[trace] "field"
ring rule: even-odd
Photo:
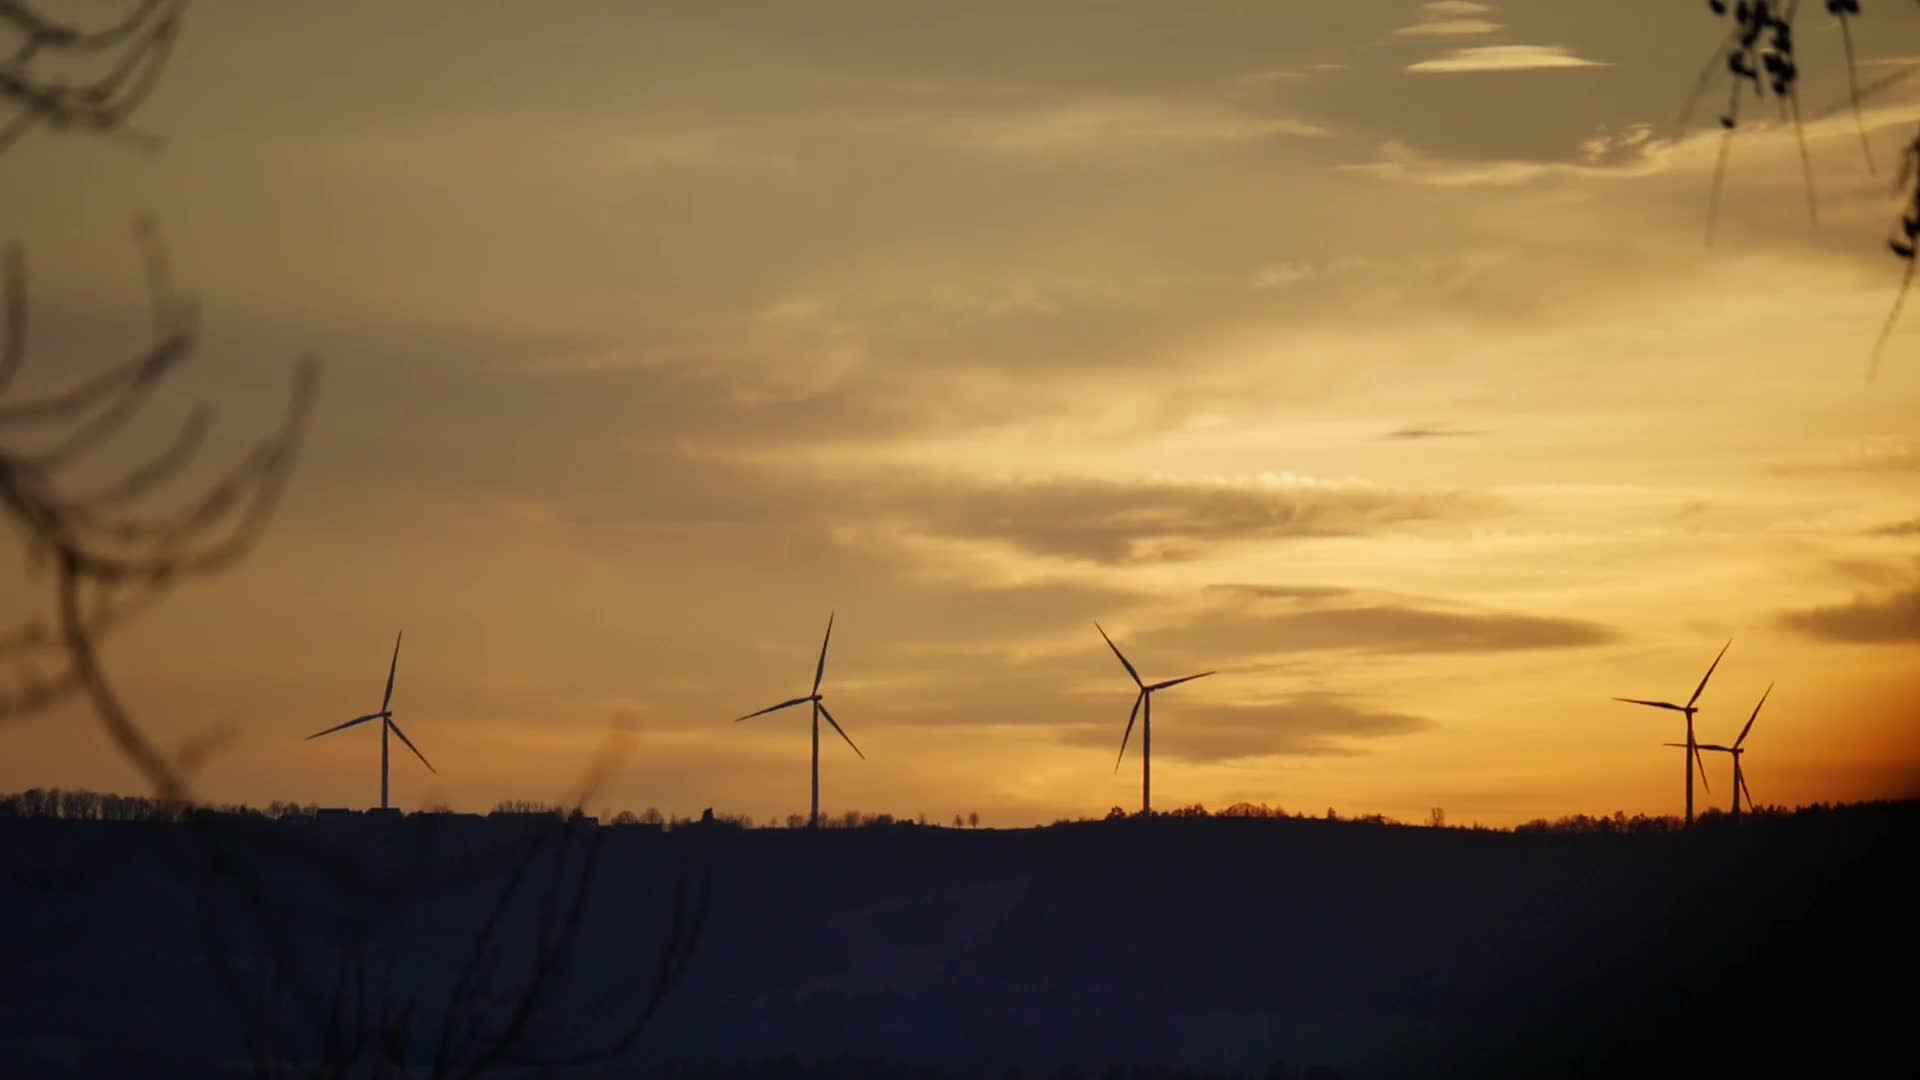
[[[578,870],[589,839],[602,841],[552,1010],[530,1027],[524,1046],[557,1053],[614,1031],[639,1008],[655,975],[678,875],[710,882],[711,902],[685,978],[612,1072],[640,1076],[681,1061],[681,1074],[803,1075],[809,1062],[839,1062],[838,1072],[1030,1074],[1152,1064],[1241,1075],[1397,1076],[1739,1074],[1762,1069],[1868,1076],[1895,1064],[1915,999],[1920,803],[1827,809],[1643,835],[1534,834],[1293,820],[1152,819],[993,832],[904,827],[820,831],[553,827],[434,816],[294,825],[226,819],[174,824],[17,820],[2,823],[0,1043],[24,1075],[250,1075],[249,1031],[272,1030],[277,1060],[321,1059],[346,940],[359,940],[372,1014],[411,1000],[406,1055],[427,1075],[441,1018],[512,866],[530,867],[526,888],[504,909],[495,986],[512,989],[531,977],[537,927],[563,924],[571,875],[542,914],[551,869]],[[505,991],[468,1003],[481,1015],[511,1016]],[[312,1001],[288,990],[300,969],[315,973]],[[284,956],[274,949],[274,926],[288,928]]]

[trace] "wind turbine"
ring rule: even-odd
[[[381,760],[381,787],[380,810],[389,809],[389,750],[388,731],[397,736],[426,765],[430,772],[438,773],[394,721],[390,709],[402,632],[397,637],[382,703],[379,711],[356,718],[308,736],[307,741],[376,719],[382,721]]]
[[[810,828],[817,828],[819,821],[819,722],[823,714],[826,720],[863,761],[864,755],[840,726],[825,706],[820,689],[824,674],[824,666],[833,623],[831,612],[817,665],[812,690],[809,695],[789,700],[737,718],[737,722],[809,702],[812,707],[812,740]]]
[[[1698,766],[1703,787],[1707,787],[1706,777],[1694,733],[1694,715],[1697,711],[1696,703],[1717,665],[1731,644],[1731,638],[1716,657],[1685,706],[1675,705],[1668,702],[1615,697],[1617,701],[1681,712],[1685,715],[1687,726],[1685,744],[1672,744],[1686,747],[1688,760],[1683,763],[1685,775],[1685,821],[1690,824],[1694,816],[1693,780],[1694,766]]]
[[[1096,627],[1139,689],[1127,724],[1115,769],[1116,775],[1136,717],[1141,715],[1144,705],[1142,753],[1143,763],[1142,788],[1142,816],[1150,815],[1151,694],[1216,672],[1210,671],[1152,684],[1145,684],[1133,666],[1096,621]]]
[[[1770,683],[1732,746],[1712,744],[1698,744],[1697,750],[1729,753],[1733,760],[1734,791],[1731,814],[1737,818],[1740,813],[1740,799],[1744,792],[1750,812],[1755,806],[1744,778],[1741,756],[1744,752],[1742,745],[1757,718],[1758,713],[1769,695],[1773,684]],[[1672,746],[1681,744],[1666,744]]]

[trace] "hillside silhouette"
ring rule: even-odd
[[[407,1024],[429,1030],[514,861],[493,858],[540,829],[602,837],[605,847],[587,889],[570,1001],[554,1029],[573,1035],[618,1025],[633,972],[656,964],[677,873],[700,866],[713,897],[685,978],[615,1075],[1026,1075],[1157,1065],[1224,1075],[1726,1075],[1754,1068],[1870,1076],[1905,1059],[1899,1042],[1917,958],[1919,803],[1901,802],[1705,820],[1690,831],[1581,818],[1511,831],[1388,826],[1324,820],[1165,816],[1000,831],[903,826],[816,830],[565,826],[541,815],[358,815],[311,820],[204,814],[196,820],[246,857],[269,903],[304,920],[293,947],[323,972],[347,925],[367,930],[392,965],[367,977],[391,998],[417,1001]],[[263,993],[277,962],[187,823],[0,818],[0,946],[10,973],[0,1006],[0,1045],[32,1075],[247,1075],[240,1017],[247,993]],[[537,926],[546,897],[535,888],[507,911],[510,925]],[[287,1061],[322,1054],[319,1016],[308,1046],[285,1044]],[[509,943],[501,970],[530,972],[531,952]],[[353,871],[320,873],[315,848]]]

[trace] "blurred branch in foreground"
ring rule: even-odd
[[[130,137],[147,146],[156,140],[130,127],[130,117],[150,96],[170,56],[187,0],[137,0],[119,19],[94,27],[51,17],[22,0],[0,0],[0,101],[12,115],[0,114],[0,152],[10,147],[38,123],[54,131],[79,130]]]
[[[164,506],[160,493],[193,463],[211,427],[211,412],[198,407],[167,443],[116,469],[110,480],[83,485],[72,477],[127,428],[169,377],[191,357],[198,328],[193,300],[174,293],[163,247],[150,222],[138,222],[134,234],[144,260],[152,317],[151,339],[139,353],[51,392],[21,399],[9,391],[27,356],[29,333],[26,263],[19,246],[8,244],[0,272],[4,309],[0,314],[0,513],[26,541],[29,574],[53,573],[54,627],[30,614],[0,633],[0,663],[15,671],[16,686],[0,686],[0,721],[20,718],[77,695],[89,701],[117,749],[129,757],[163,802],[188,802],[184,778],[208,747],[190,744],[174,756],[164,755],[130,718],[100,664],[99,644],[116,626],[154,604],[183,580],[221,573],[248,554],[264,532],[303,440],[316,388],[316,365],[310,360],[297,364],[291,400],[279,428],[205,489]]]

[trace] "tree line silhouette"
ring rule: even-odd
[[[0,795],[0,819],[56,819],[76,821],[182,821],[194,815],[239,817],[279,821],[315,819],[328,812],[359,818],[359,811],[325,811],[315,804],[276,800],[261,808],[239,803],[182,805],[153,797],[96,792],[84,789],[35,788]],[[1578,813],[1552,818],[1535,818],[1504,828],[1476,823],[1465,826],[1447,825],[1444,809],[1435,808],[1417,825],[1379,813],[1342,815],[1332,808],[1315,815],[1243,800],[1215,811],[1194,803],[1144,816],[1153,819],[1190,819],[1322,821],[1361,826],[1448,828],[1528,834],[1643,834],[1676,832],[1687,828],[1681,816],[1616,812],[1597,815]],[[486,815],[462,813],[441,805],[416,812],[413,817],[483,817],[674,831],[694,828],[800,830],[807,828],[806,815],[795,813],[758,822],[750,815],[707,811],[698,816],[665,814],[652,806],[640,812],[622,810],[589,817],[579,805],[531,800],[500,800]],[[950,828],[978,827],[978,814],[956,815],[949,826],[925,817],[851,811],[822,816],[822,829]],[[1817,802],[1792,808],[1761,804],[1741,817],[1776,818],[1824,814],[1840,807],[1894,805],[1881,799],[1849,804]],[[1059,826],[1142,820],[1143,814],[1114,806],[1102,817],[1058,818],[1051,824]],[[1698,815],[1698,822],[1738,821],[1733,815],[1712,806]]]
[[[359,814],[355,811],[332,811],[313,803],[275,800],[260,808],[243,803],[178,803],[155,797],[96,792],[88,789],[34,788],[0,795],[0,819],[40,818],[85,821],[182,821],[196,814],[272,819],[315,819],[326,813]],[[658,809],[607,811],[589,819],[581,805],[555,801],[509,799],[497,801],[487,816],[577,823],[587,821],[612,827],[635,827],[671,830],[700,826],[739,829],[802,829],[808,826],[805,815],[797,814],[768,818],[763,825],[747,814],[717,813],[709,809],[697,817],[663,813]],[[923,814],[909,816],[851,810],[822,819],[821,828],[838,829],[905,827],[941,827]],[[417,816],[473,816],[439,804],[417,812]],[[979,814],[954,815],[952,828],[978,827]]]
[[[821,1060],[790,1056],[747,1062],[671,1061],[633,1074],[646,1080],[811,1080],[822,1077],[868,1077],[886,1080],[1238,1080],[1246,1075],[1165,1065],[1111,1065],[1103,1069],[1067,1065],[1052,1069],[1013,1069],[925,1065],[872,1056],[847,1054]],[[1324,1065],[1295,1068],[1284,1060],[1272,1062],[1259,1076],[1267,1080],[1342,1080],[1344,1073]]]

